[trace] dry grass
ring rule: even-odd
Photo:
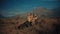
[[[21,19],[23,18],[17,20],[15,19],[0,19],[0,27],[1,25],[0,30],[0,34],[41,34],[39,33],[40,31],[47,32],[52,32],[54,30],[55,26],[52,24],[56,24],[60,23],[57,18],[46,18],[38,20],[40,22],[35,25],[29,27],[22,30],[19,30],[18,27],[19,25],[24,23],[26,20],[27,19]],[[60,19],[59,18],[59,20],[60,20]]]

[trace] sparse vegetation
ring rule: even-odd
[[[60,29],[59,28],[60,28],[60,17],[58,18],[58,17],[48,17],[46,16],[46,17],[44,17],[45,15],[42,16],[41,14],[39,14],[39,13],[37,14],[37,13],[34,13],[34,14],[37,14],[38,18],[36,21],[34,21],[35,24],[32,25],[33,22],[26,22],[27,20],[26,18],[20,17],[19,18],[18,17],[15,18],[15,17],[14,18],[0,18],[0,34],[57,34],[60,33]],[[41,11],[39,9],[35,11],[38,11],[38,10]],[[41,10],[43,10],[42,8]],[[57,32],[56,32],[57,29]],[[45,11],[45,10],[44,10]],[[42,12],[43,13],[43,12]],[[44,14],[45,14],[45,13]],[[39,15],[38,14],[39,14]],[[40,16],[41,15],[41,16]],[[49,15],[48,15],[49,16]],[[26,16],[25,16],[26,17]]]

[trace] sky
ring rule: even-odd
[[[39,7],[41,7],[51,9],[57,8],[59,5],[59,1],[57,0],[0,0],[0,14],[6,17],[10,17],[15,15],[18,14],[22,14],[28,12],[33,9]]]

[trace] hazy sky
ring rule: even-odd
[[[12,16],[17,14],[24,13],[33,9],[34,8],[41,7],[51,9],[57,8],[59,4],[58,1],[59,0],[0,0],[1,4],[0,2],[0,11],[2,12],[0,12],[3,16],[8,17]]]

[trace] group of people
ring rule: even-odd
[[[27,16],[27,21],[26,21],[22,24],[18,26],[18,29],[23,29],[30,26],[34,25],[36,21],[38,18],[38,16],[32,13],[29,13]]]

